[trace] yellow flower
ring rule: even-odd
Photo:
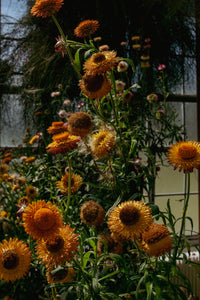
[[[25,189],[26,196],[31,199],[35,197],[37,194],[37,190],[34,186],[30,185]]]
[[[115,134],[112,132],[108,130],[100,130],[99,132],[93,135],[92,136],[90,140],[90,144],[92,152],[94,153],[96,157],[101,158],[107,156],[112,149],[114,148],[115,144]]]
[[[52,122],[52,124],[47,130],[48,133],[51,134],[58,134],[62,132],[64,132],[68,130],[68,126],[64,124],[65,123],[61,121],[59,122]]]
[[[73,281],[74,277],[75,277],[75,273],[74,268],[69,266],[69,264],[65,264],[65,268],[55,270],[53,267],[49,267],[46,272],[47,281],[49,284],[58,283],[64,283]]]
[[[92,75],[99,75],[108,71],[112,71],[110,70],[115,67],[118,62],[119,57],[116,57],[116,52],[114,51],[103,51],[93,54],[89,59],[88,58],[84,64],[83,69],[87,72]]]
[[[26,244],[22,241],[15,238],[14,239],[10,238],[7,242],[7,240],[3,240],[3,241],[0,245],[0,280],[3,280],[2,279],[7,282],[9,281],[13,282],[21,278],[23,278],[28,271],[30,266],[31,258],[31,253],[29,249]]]
[[[36,135],[34,136],[33,136],[29,142],[30,145],[32,145],[38,141],[40,137],[38,136],[40,135]]]
[[[74,34],[78,37],[82,38],[87,37],[93,34],[99,27],[99,22],[96,20],[85,20],[81,22],[74,30]]]
[[[151,256],[160,256],[168,252],[169,252],[172,247],[172,240],[169,231],[165,225],[161,224],[152,223],[150,227],[142,234],[142,240],[143,240],[142,244],[142,248]]]
[[[34,16],[38,17],[42,17],[44,18],[52,15],[59,11],[63,4],[64,4],[64,0],[36,0],[35,5],[32,7],[31,12]]]
[[[36,159],[36,157],[35,156],[31,156],[26,159],[25,160],[26,163],[31,163],[35,161]]]
[[[183,170],[185,172],[192,172],[194,168],[199,168],[200,164],[200,144],[194,141],[181,141],[174,144],[168,149],[168,158],[169,164],[174,164],[174,169],[180,168],[179,169],[179,171]]]
[[[106,79],[107,78],[103,75],[102,74],[98,75],[92,75],[88,73],[84,73],[86,74],[82,77],[82,79],[79,83],[79,85],[84,95],[85,95],[92,99],[97,99],[105,96],[111,89],[112,88],[110,80]]]
[[[77,174],[73,173],[72,172],[71,179],[71,193],[76,193],[82,184],[83,180],[82,177]],[[67,173],[62,177],[61,181],[57,181],[56,186],[61,190],[59,191],[63,194],[68,194],[68,189],[69,177],[69,173]]]
[[[51,204],[51,202],[47,202],[47,203],[43,200],[39,200],[36,202],[32,202],[29,206],[25,208],[23,215],[23,225],[27,234],[28,234],[32,235],[34,239],[40,239],[42,238],[47,239],[54,235],[54,234],[58,232],[59,228],[63,225],[62,216],[60,212],[56,206]]]
[[[6,164],[0,164],[0,175],[2,175],[8,173],[9,168],[8,167]]]
[[[116,207],[113,209],[108,218],[107,224],[111,232],[115,233],[121,237],[125,239],[134,238],[138,237],[141,233],[145,231],[147,228],[152,222],[152,217],[150,208],[146,205],[140,201],[136,201],[132,200],[134,201],[127,201],[120,204]]]
[[[102,206],[92,200],[91,200],[84,203],[81,208],[80,217],[83,223],[84,223],[87,225],[93,225],[97,226],[103,223],[105,216],[105,211]]]
[[[8,214],[6,211],[2,210],[0,213],[0,217],[2,217],[6,218]]]
[[[74,233],[74,229],[70,228],[70,226],[69,225],[65,225],[59,229],[58,233],[53,235],[50,239],[46,240],[43,239],[39,241],[36,247],[36,253],[38,256],[38,258],[42,260],[42,264],[45,264],[49,266],[56,265],[56,266],[65,264],[66,260],[68,263],[73,256],[75,256],[73,252],[77,251],[78,243],[78,235]]]
[[[68,129],[71,134],[83,137],[87,136],[90,132],[92,128],[92,120],[89,114],[84,112],[78,112],[71,114],[71,115],[68,120]]]

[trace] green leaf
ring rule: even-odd
[[[81,52],[82,48],[80,48],[76,51],[75,56],[75,61],[77,66],[79,70],[81,70],[81,66],[80,55],[80,50]]]
[[[88,253],[87,251],[83,257],[83,270],[84,270],[86,266],[88,261],[91,254],[91,253],[89,250]]]

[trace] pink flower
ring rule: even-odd
[[[165,110],[158,110],[156,113],[156,119],[159,120],[163,120],[166,113]]]
[[[165,70],[163,69],[166,69],[166,65],[164,64],[159,65],[157,68],[159,71]]]
[[[81,103],[78,103],[77,107],[80,108],[84,106],[84,102],[79,102]]]
[[[147,98],[148,102],[151,103],[158,102],[158,95],[153,93],[152,93],[148,95]]]

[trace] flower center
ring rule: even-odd
[[[88,206],[83,209],[83,215],[84,219],[88,222],[92,222],[95,221],[98,215],[99,208],[97,207],[99,206],[95,206],[91,205],[93,206]]]
[[[139,220],[140,215],[138,209],[137,209],[134,207],[126,207],[122,208],[120,212],[119,217],[122,223],[128,226],[136,224]]]
[[[46,208],[40,208],[34,215],[34,220],[37,227],[42,230],[47,230],[51,228],[54,225],[55,221],[53,212],[50,209]]]
[[[62,280],[67,277],[68,273],[68,268],[60,270],[59,270],[55,272],[51,273],[50,274],[51,279],[55,282],[58,281]]]
[[[93,76],[91,75],[87,75],[84,80],[85,84],[87,90],[93,92],[100,90],[102,86],[104,81],[104,77],[101,75],[97,75]]]
[[[62,249],[64,245],[64,241],[62,237],[60,236],[56,236],[55,238],[50,240],[46,242],[46,246],[47,250],[53,253],[55,253]]]
[[[184,145],[181,145],[178,151],[178,152],[182,159],[187,160],[194,158],[196,156],[197,150],[195,146],[186,144],[182,144]]]
[[[63,182],[63,186],[66,188],[68,188],[69,181],[69,177],[67,174],[66,178],[64,178]],[[71,187],[73,187],[75,183],[73,178],[71,178]]]
[[[10,249],[3,252],[3,262],[2,260],[3,267],[9,270],[16,268],[19,264],[19,258],[17,254],[14,250],[10,250]]]
[[[101,136],[100,136],[97,141],[97,145],[100,145],[103,140],[105,139],[106,135],[105,134]]]
[[[94,58],[93,60],[95,64],[96,62],[97,64],[100,63],[106,59],[105,55],[101,53],[97,53]]]

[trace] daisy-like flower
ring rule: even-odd
[[[58,233],[51,237],[50,239],[46,240],[43,239],[39,241],[36,247],[36,253],[38,256],[38,258],[42,260],[42,264],[44,264],[48,266],[56,265],[57,266],[61,264],[62,266],[67,261],[69,262],[72,257],[75,256],[73,252],[77,251],[78,245],[78,234],[75,234],[73,229],[68,225],[65,225],[59,229]]]
[[[20,186],[24,186],[26,182],[26,178],[23,176],[19,176],[16,181],[16,183]]]
[[[99,22],[96,20],[84,20],[74,29],[74,33],[77,37],[84,38],[89,36],[95,33],[99,27]]]
[[[9,164],[12,159],[11,157],[6,157],[2,160],[2,164]]]
[[[172,240],[168,229],[165,225],[161,224],[152,223],[150,227],[142,234],[142,240],[143,240],[142,244],[142,248],[151,256],[160,256],[170,251],[172,247]]]
[[[9,282],[9,281],[13,282],[25,276],[29,269],[31,260],[31,253],[29,249],[26,244],[22,241],[15,238],[14,239],[10,238],[7,242],[7,240],[3,240],[3,241],[0,245],[0,280],[4,280],[5,282]]]
[[[74,135],[81,136],[82,138],[88,135],[92,129],[92,120],[91,116],[87,113],[83,112],[78,112],[71,114],[71,115],[68,120],[68,129],[70,133]]]
[[[81,186],[83,181],[82,177],[80,175],[73,173],[72,172],[71,179],[71,193],[76,193]],[[60,192],[63,194],[68,194],[69,175],[68,171],[63,177],[62,175],[61,181],[57,181],[56,185],[59,190],[60,188]]]
[[[102,52],[95,53],[88,59],[86,61],[83,66],[83,69],[93,75],[99,74],[97,75],[99,75],[108,71],[115,67],[118,62],[119,57],[116,57],[116,52],[114,51],[100,51]]]
[[[70,267],[68,263],[67,265],[66,263],[65,268],[61,268],[56,270],[54,267],[49,267],[46,272],[47,281],[49,284],[58,283],[62,283],[74,281],[73,280],[75,276],[75,273],[74,268]]]
[[[53,138],[54,141],[51,143],[46,147],[47,151],[48,152],[53,154],[64,153],[65,153],[77,146],[77,144],[80,140],[80,137],[72,135],[71,135],[67,132],[62,133],[57,135],[54,135]]]
[[[130,238],[137,238],[140,234],[146,230],[148,226],[152,223],[152,216],[150,208],[146,205],[140,201],[136,201],[134,200],[132,201],[127,201],[120,204],[116,207],[113,209],[108,218],[107,224],[111,232],[115,233],[126,240]]]
[[[174,144],[168,149],[168,158],[169,164],[170,164],[174,165],[174,169],[180,168],[179,169],[179,171],[183,170],[185,172],[193,172],[193,169],[196,168],[198,169],[200,165],[200,145],[198,142],[192,141],[181,141]]]
[[[35,186],[30,185],[25,189],[25,193],[28,198],[31,199],[35,197],[36,197],[37,193],[38,193],[37,188],[33,187]]]
[[[23,217],[23,225],[27,234],[30,234],[35,239],[47,239],[54,235],[54,234],[58,232],[59,228],[63,226],[62,215],[56,206],[51,203],[50,201],[46,203],[44,200],[38,200],[37,202],[33,202],[24,210]]]
[[[59,122],[52,122],[52,124],[47,130],[48,133],[51,134],[56,134],[67,131],[68,130],[68,126],[63,122],[61,121]]]
[[[102,206],[92,200],[91,200],[84,203],[81,208],[80,217],[83,223],[84,223],[87,225],[93,225],[98,226],[103,223],[105,216],[105,211]]]
[[[99,158],[106,157],[113,148],[114,148],[115,144],[115,134],[112,132],[108,130],[100,130],[99,132],[91,136],[90,142],[90,146],[92,151],[98,159]]]
[[[50,16],[54,14],[59,11],[63,4],[64,4],[64,0],[36,0],[35,4],[32,8],[31,11],[32,15],[36,16],[37,17],[41,17],[45,18]]]
[[[102,74],[98,75],[92,75],[88,73],[84,73],[86,74],[84,75],[79,83],[79,85],[84,95],[88,96],[89,98],[96,99],[103,97],[111,90],[112,86],[110,80],[106,79],[107,78],[103,75]]]

